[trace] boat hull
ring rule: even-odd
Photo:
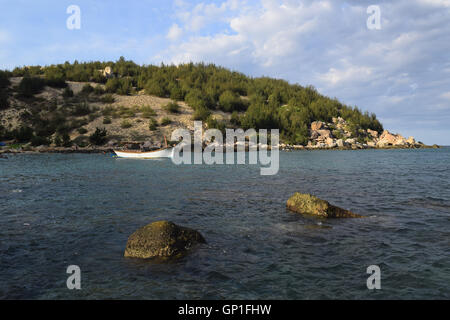
[[[165,158],[173,158],[174,148],[169,148],[165,149],[147,152],[120,151],[118,151],[114,150],[115,154],[120,158],[141,159]]]

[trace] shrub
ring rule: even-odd
[[[155,80],[151,79],[146,83],[145,88],[146,93],[150,95],[154,95],[160,97],[165,97],[166,95],[166,91],[163,85],[159,82]]]
[[[97,127],[95,132],[91,135],[89,136],[89,140],[92,144],[97,145],[102,145],[106,143],[107,139],[106,140],[107,131],[105,128],[101,128],[103,129]]]
[[[24,97],[31,97],[35,94],[39,93],[42,91],[46,84],[45,80],[41,78],[37,77],[24,77],[21,81],[18,87],[18,94]]]
[[[238,126],[242,125],[241,124],[240,118],[239,114],[235,111],[234,111],[231,116],[230,123],[231,121],[231,124]]]
[[[5,88],[6,88],[10,85],[9,74],[7,72],[0,70],[0,89]]]
[[[90,114],[92,111],[89,105],[85,102],[84,102],[76,105],[72,112],[72,115],[77,116],[84,116]]]
[[[110,94],[105,94],[107,95],[102,96],[100,100],[102,103],[111,104],[115,102],[115,98]]]
[[[103,122],[103,124],[111,124],[112,123],[111,118],[107,117],[104,117]]]
[[[142,117],[145,118],[150,118],[154,116],[156,116],[156,112],[149,106],[143,106],[142,108],[141,106]]]
[[[153,118],[150,118],[149,123],[149,129],[150,131],[154,131],[156,130],[158,125],[157,121]]]
[[[77,129],[77,130],[79,134],[85,134],[89,131],[88,130],[82,127],[80,128]]]
[[[131,81],[127,78],[128,79],[120,79],[120,85],[118,89],[117,87],[116,93],[120,95],[128,95],[131,93],[133,89]]]
[[[0,110],[3,110],[9,108],[10,105],[9,104],[8,96],[7,92],[1,89],[0,90]]]
[[[46,84],[51,87],[59,88],[63,88],[67,87],[66,79],[65,78],[64,71],[60,68],[53,66],[45,68],[44,75],[46,80]]]
[[[103,115],[103,116],[107,117],[105,116],[111,116],[115,113],[115,109],[111,106],[108,106],[106,107],[101,111]]]
[[[206,123],[208,127],[208,129],[217,129],[223,132],[224,133],[226,128],[225,124],[222,122],[216,120],[213,116],[209,116],[206,120]]]
[[[88,121],[84,118],[80,119],[73,119],[73,120],[69,122],[68,127],[71,129],[76,129],[88,124]]]
[[[27,142],[31,140],[33,136],[33,129],[25,126],[18,129],[16,129],[13,131],[13,135],[15,140],[20,143],[23,142]]]
[[[49,87],[60,88],[65,88],[68,86],[64,78],[62,77],[60,78],[47,78],[46,81],[46,85],[51,86]]]
[[[32,146],[49,145],[51,143],[49,139],[45,137],[39,136],[33,136],[31,139],[31,144]]]
[[[71,130],[67,124],[65,123],[61,123],[63,124],[56,125],[56,133],[60,134],[69,133]]]
[[[65,133],[61,135],[56,135],[55,139],[54,137],[54,142],[57,147],[69,147],[72,145],[72,141],[70,140],[70,136],[66,133]]]
[[[113,79],[108,79],[105,86],[105,91],[111,93],[116,93],[121,86],[121,84],[120,80],[116,78],[111,78]]]
[[[89,84],[86,84],[82,87],[81,94],[85,95],[89,95],[90,93],[94,92],[94,88]]]
[[[106,92],[105,91],[101,85],[96,85],[94,88],[94,94],[98,95],[102,95]]]
[[[74,96],[73,90],[72,90],[68,85],[64,90],[62,94],[63,98],[69,98]]]
[[[178,86],[174,86],[170,88],[170,97],[171,99],[176,101],[180,101],[184,100],[184,97],[185,95],[182,89]]]
[[[123,120],[121,123],[121,128],[126,129],[130,128],[132,127],[132,123],[131,122],[127,120]]]
[[[87,146],[89,141],[89,137],[82,135],[79,136],[73,140],[73,143],[80,147],[85,147]]]
[[[123,118],[128,118],[135,117],[135,110],[133,108],[129,108],[122,106],[120,106],[117,111],[119,115]]]
[[[220,95],[219,101],[219,105],[220,109],[226,112],[240,111],[246,109],[246,106],[242,100],[238,95],[233,92],[229,90],[227,90]]]
[[[89,114],[88,118],[89,122],[92,122],[99,117],[99,114],[95,112],[94,112],[90,114]]]
[[[53,143],[58,147],[61,147],[62,145],[62,139],[60,135],[58,135],[53,139]]]
[[[189,106],[195,110],[201,108],[214,109],[216,105],[214,100],[211,97],[200,90],[196,89],[191,89],[185,97],[185,101],[187,102]]]
[[[201,107],[196,109],[193,115],[193,120],[199,120],[204,121],[210,116],[211,112],[210,110],[205,107]]]
[[[343,132],[342,134],[341,130],[335,129],[336,130],[332,130],[332,135],[337,139],[343,139],[344,137]]]
[[[170,118],[166,117],[164,117],[161,121],[161,125],[164,126],[171,124],[171,122],[172,122]]]
[[[173,102],[171,102],[169,103],[163,107],[164,109],[165,110],[170,113],[179,113],[180,111],[180,107],[177,103]]]

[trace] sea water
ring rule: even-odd
[[[0,163],[0,299],[342,299],[450,299],[450,148],[437,149],[401,150],[312,151],[280,152],[280,170],[276,176],[261,176],[257,165],[175,165],[169,160],[141,160],[115,159],[108,155],[67,154],[11,155]],[[207,244],[196,247],[184,258],[167,262],[123,258],[127,237],[140,227],[157,220],[166,220],[198,230],[205,237]],[[311,193],[336,205],[368,217],[364,219],[322,220],[286,211],[286,201],[294,192]],[[69,290],[66,285],[69,265],[78,265],[81,271],[81,290]],[[381,274],[381,290],[367,289],[367,268],[372,265],[380,266]]]

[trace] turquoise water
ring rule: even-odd
[[[435,150],[389,150],[280,152],[280,170],[277,176],[259,176],[259,167],[254,165],[192,166],[176,166],[169,160],[123,160],[104,155],[18,155],[0,161],[0,295],[1,299],[248,299],[450,299],[450,148]],[[208,242],[181,259],[167,263],[126,259],[123,254],[128,236],[141,226],[163,219],[199,230]],[[314,194],[344,208],[371,217],[367,219],[321,220],[287,212],[284,202],[296,191]],[[381,269],[381,290],[369,291],[366,286],[368,265],[378,265]],[[68,290],[66,269],[70,264],[81,267],[81,290]]]

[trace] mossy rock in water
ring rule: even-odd
[[[158,221],[147,225],[139,229],[131,235],[128,239],[124,255],[125,257],[144,258],[142,259],[157,257],[179,257],[186,253],[189,248],[198,243],[207,243],[200,233],[192,229],[187,228],[175,225],[174,223],[167,221]]]
[[[287,204],[287,208],[292,211],[303,214],[308,214],[320,217],[327,218],[362,218],[363,216],[353,213],[352,212],[335,206],[324,200],[318,198],[309,194],[305,194],[295,193],[292,197],[288,199]]]

